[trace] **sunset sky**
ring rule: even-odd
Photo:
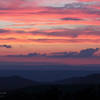
[[[59,62],[59,64],[100,64],[100,11],[100,0],[0,0],[0,62],[26,62],[49,63],[55,63]]]

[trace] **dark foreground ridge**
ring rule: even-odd
[[[10,77],[0,77],[0,91],[6,91],[13,90],[21,88],[24,88],[30,86],[34,86],[32,85],[39,83],[28,79],[27,79],[17,76],[12,76]]]
[[[67,79],[56,82],[52,83],[53,84],[42,83],[42,84],[29,80],[16,76],[10,77],[0,78],[0,89],[2,84],[2,91],[0,93],[0,100],[14,100],[23,99],[28,100],[26,99],[33,100],[42,100],[40,99],[47,100],[79,100],[100,100],[100,74],[94,74],[83,77],[79,77]],[[8,86],[8,88],[3,90],[3,86]],[[12,90],[12,87],[16,87],[14,88]],[[5,84],[2,83],[4,82]]]

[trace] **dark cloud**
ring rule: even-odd
[[[56,52],[54,53],[53,53],[49,56],[52,57],[75,57],[79,54],[76,52]]]
[[[35,53],[30,53],[26,55],[7,55],[10,57],[51,57],[56,58],[54,57],[60,58],[64,57],[65,58],[72,57],[73,58],[77,57],[75,58],[80,57],[78,58],[92,57],[98,57],[95,55],[94,54],[100,50],[99,48],[93,49],[95,48],[87,48],[89,49],[84,49],[79,52],[57,52],[49,54],[45,54]]]
[[[30,53],[26,56],[31,57],[35,57],[42,56],[46,56],[46,54],[34,53]]]
[[[64,20],[69,21],[67,20],[71,21],[69,20],[78,21],[83,19],[75,18],[68,17],[64,18],[61,18],[61,20]]]
[[[30,53],[26,55],[8,55],[8,57],[37,57],[48,56],[46,54],[34,53]]]
[[[94,56],[94,52],[95,53],[100,49],[98,48],[94,49],[90,48],[89,49],[81,50],[79,54],[80,57],[90,57]]]
[[[7,33],[12,32],[10,30],[2,29],[0,29],[0,33]]]
[[[12,46],[10,45],[0,45],[0,47],[8,48],[12,48]]]
[[[79,58],[86,57],[96,57],[94,54],[98,51],[100,50],[99,48],[94,49],[92,48],[88,48],[90,49],[85,49],[80,51],[79,53],[77,52],[61,52],[53,53],[52,52],[51,57],[81,57]]]

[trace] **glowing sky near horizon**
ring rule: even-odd
[[[0,0],[0,56],[15,55],[28,55],[26,54],[37,52],[35,53],[45,54],[43,53],[49,54],[55,52],[71,52],[75,51],[79,52],[81,50],[91,48],[100,48],[100,0]],[[8,47],[6,46],[4,45],[8,45]]]

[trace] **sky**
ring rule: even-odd
[[[100,64],[100,0],[0,0],[0,62],[11,62],[9,63],[16,62],[34,63],[43,64],[70,64],[74,65],[85,64]]]

